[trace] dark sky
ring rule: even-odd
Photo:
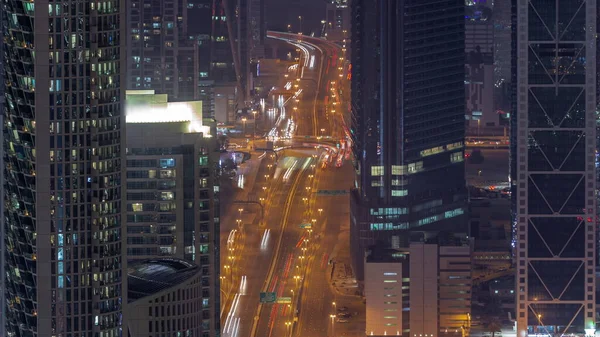
[[[325,18],[325,8],[326,0],[266,0],[267,24],[268,29],[277,30],[286,30],[287,25],[291,23],[293,31],[298,31],[299,25],[298,15],[303,17],[302,27],[305,34],[315,31],[315,35],[319,35],[320,25],[320,21]]]

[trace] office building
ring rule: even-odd
[[[513,55],[514,99],[512,112],[511,173],[516,269],[516,318],[517,336],[522,337],[533,334],[594,336],[596,323],[595,276],[597,210],[595,156],[596,145],[597,77],[596,58],[597,30],[597,1],[582,2],[574,9],[573,2],[540,0],[526,1],[517,0],[513,3],[515,7],[513,32],[514,46]]]
[[[59,2],[46,2],[41,9],[29,1],[12,1],[3,3],[4,60],[7,108],[4,113],[4,216],[6,229],[5,242],[5,319],[7,336],[69,336],[120,336],[125,315],[121,307],[127,301],[127,280],[121,277],[126,266],[121,213],[125,154],[123,108],[124,90],[119,79],[125,78],[126,57],[125,27],[118,25],[126,19],[124,1],[85,2],[66,0]]]
[[[468,334],[470,326],[471,284],[471,248],[468,240],[440,240],[434,237],[420,242],[413,242],[405,249],[387,249],[373,246],[365,259],[365,272],[368,277],[365,281],[366,321],[366,334],[370,336],[386,336],[395,335],[408,337],[415,336],[426,336],[430,337],[441,336],[464,336]]]
[[[493,15],[492,19],[494,28],[494,53],[495,75],[495,82],[497,87],[503,86],[511,81],[511,5],[512,1],[495,1],[493,8]],[[508,101],[506,98],[502,99]]]
[[[156,94],[151,91],[127,91],[126,111],[127,125],[127,157],[126,168],[127,186],[126,201],[127,259],[132,262],[159,258],[179,259],[190,262],[200,268],[202,277],[202,299],[208,304],[203,307],[202,316],[210,320],[210,325],[205,330],[213,337],[219,329],[219,266],[219,248],[216,244],[219,236],[219,183],[216,168],[218,158],[215,123],[202,119],[202,102],[197,101],[183,102],[167,102],[167,95]]]
[[[187,26],[187,1],[165,0],[157,2],[152,0],[131,0],[127,2],[128,23],[127,36],[128,43],[127,52],[128,71],[127,78],[127,88],[139,90],[155,90],[159,93],[166,94],[173,100],[191,100],[198,99],[199,73],[200,75],[198,42],[188,39]]]
[[[465,112],[464,1],[454,0],[436,1],[375,1],[357,0],[352,2],[352,103],[353,121],[352,130],[357,180],[351,198],[351,244],[354,265],[358,280],[362,279],[364,250],[379,240],[388,242],[394,237],[399,238],[399,246],[407,243],[407,232],[414,230],[426,231],[443,230],[467,234],[464,162]]]
[[[138,261],[129,265],[128,272],[128,296],[129,302],[126,307],[128,314],[127,331],[129,337],[146,337],[155,335],[184,336],[218,336],[211,332],[210,298],[203,296],[203,286],[208,286],[210,281],[202,275],[201,269],[192,263],[174,258],[163,258]]]
[[[481,4],[474,4],[465,7],[465,52],[467,53],[479,50],[480,52],[492,55],[494,51],[494,38],[493,13],[492,8]]]
[[[265,57],[265,41],[267,28],[266,15],[265,0],[249,0],[250,2],[249,10],[251,43],[251,51],[250,56],[251,60],[257,60]]]
[[[466,92],[466,118],[471,128],[476,131],[477,136],[481,133],[481,128],[499,125],[499,116],[495,109],[494,102],[494,71],[493,56],[492,52],[483,53],[477,45],[475,50],[467,52],[465,68],[466,74],[465,82]]]
[[[340,41],[349,37],[351,24],[349,1],[347,0],[331,0],[327,2],[326,7],[325,32],[327,40]]]

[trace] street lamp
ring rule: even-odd
[[[303,17],[302,16],[298,16],[299,21],[300,25],[300,30],[299,34],[302,34],[302,21]]]
[[[335,321],[336,315],[334,314],[330,314],[331,321],[332,325],[332,335],[335,336]]]
[[[257,112],[258,111],[254,110],[252,112],[254,119],[254,126],[253,139],[257,138],[256,137],[256,116]]]
[[[322,214],[323,210],[324,209],[320,208],[318,210],[320,217]]]
[[[243,117],[242,120],[243,124],[243,128],[244,138],[246,134],[246,121],[247,121],[246,117]]]
[[[243,208],[239,208],[238,210],[240,214],[240,218],[242,216],[242,212],[245,210]]]

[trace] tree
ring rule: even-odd
[[[491,333],[491,337],[495,337],[495,333],[501,331],[501,324],[497,317],[491,317],[484,322],[484,327],[487,332]]]

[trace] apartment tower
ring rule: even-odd
[[[512,109],[511,174],[516,256],[516,308],[517,336],[522,337],[532,334],[593,336],[595,332],[595,306],[596,210],[597,205],[595,165],[597,105],[596,78],[597,1],[514,0],[513,51],[514,100]]]
[[[123,236],[122,205],[125,154],[123,109],[125,68],[125,29],[119,24],[125,21],[125,1],[15,1],[3,2],[4,59],[7,107],[4,111],[4,187],[5,251],[6,261],[5,272],[6,336],[121,336],[123,319],[122,305],[127,301]]]

